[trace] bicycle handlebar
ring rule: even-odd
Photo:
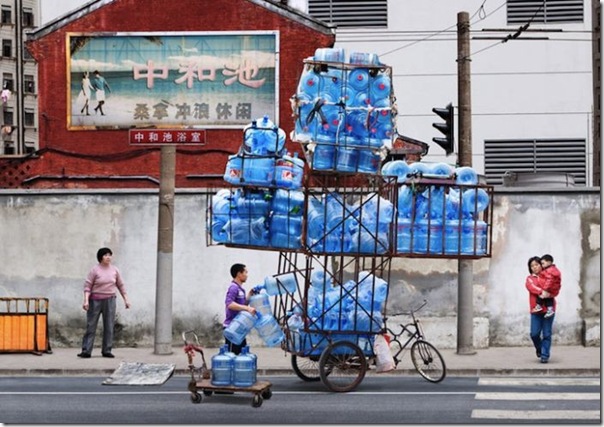
[[[425,298],[422,303],[418,307],[407,312],[403,312],[390,314],[390,316],[407,315],[412,315],[420,310],[426,305],[427,305],[427,301]]]

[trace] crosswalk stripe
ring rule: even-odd
[[[477,385],[486,386],[484,385],[523,386],[529,385],[538,386],[600,386],[600,378],[511,378],[487,377],[485,378],[480,378]]]
[[[590,400],[600,400],[600,393],[555,393],[550,392],[528,393],[502,392],[481,392],[476,394],[475,399],[478,400],[519,400],[523,401],[542,400]]]
[[[600,420],[600,411],[592,410],[506,410],[498,410],[476,409],[472,411],[471,418],[482,419],[506,419],[539,420]]]

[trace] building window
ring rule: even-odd
[[[2,5],[0,15],[0,23],[4,25],[8,25],[12,24],[12,12],[10,6]]]
[[[528,22],[548,24],[575,22],[584,22],[584,0],[507,0],[507,20],[508,24],[523,24]]]
[[[13,125],[14,123],[14,115],[12,109],[5,109],[3,112],[3,125]]]
[[[485,174],[489,185],[501,185],[506,171],[521,173],[537,173],[542,172],[571,174],[574,179],[575,185],[586,186],[586,141],[582,139],[531,139],[527,140],[485,140]]]
[[[33,27],[35,26],[34,21],[33,9],[25,8],[23,10],[23,18],[22,23],[23,27]]]
[[[32,75],[24,75],[24,90],[26,94],[35,94],[35,85],[34,76]]]
[[[25,154],[30,154],[34,152],[35,152],[35,143],[31,141],[25,141]]]
[[[35,125],[35,117],[34,112],[33,110],[25,109],[24,112],[24,125],[28,127],[34,127]]]
[[[4,154],[7,155],[14,155],[15,153],[14,143],[6,143],[4,147]]]
[[[335,24],[339,27],[354,27],[387,28],[388,0],[309,0],[308,6],[309,14],[316,18],[331,24]]]
[[[26,46],[22,51],[23,55],[23,59],[26,60],[33,60],[33,58]]]
[[[12,57],[12,41],[7,39],[3,39],[2,42],[2,56],[4,57],[8,57],[8,58]]]
[[[14,92],[14,84],[13,75],[10,73],[4,73],[3,76],[3,87],[1,88],[11,90],[9,91]]]

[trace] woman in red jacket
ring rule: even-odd
[[[536,311],[535,307],[537,304],[537,297],[542,296],[544,291],[545,279],[542,273],[541,259],[535,255],[528,260],[529,275],[526,279],[525,285],[529,293],[529,308],[531,315],[530,332],[530,336],[536,350],[537,357],[540,358],[541,363],[547,363],[549,359],[550,355],[552,331],[554,316],[549,317],[545,317],[546,307],[542,307],[541,311]],[[556,303],[555,298],[553,301],[553,308],[555,313]]]

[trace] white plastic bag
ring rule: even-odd
[[[375,336],[374,346],[374,350],[376,355],[376,373],[387,372],[395,369],[395,364],[394,359],[391,353],[389,345],[385,338],[383,334],[379,334]]]

